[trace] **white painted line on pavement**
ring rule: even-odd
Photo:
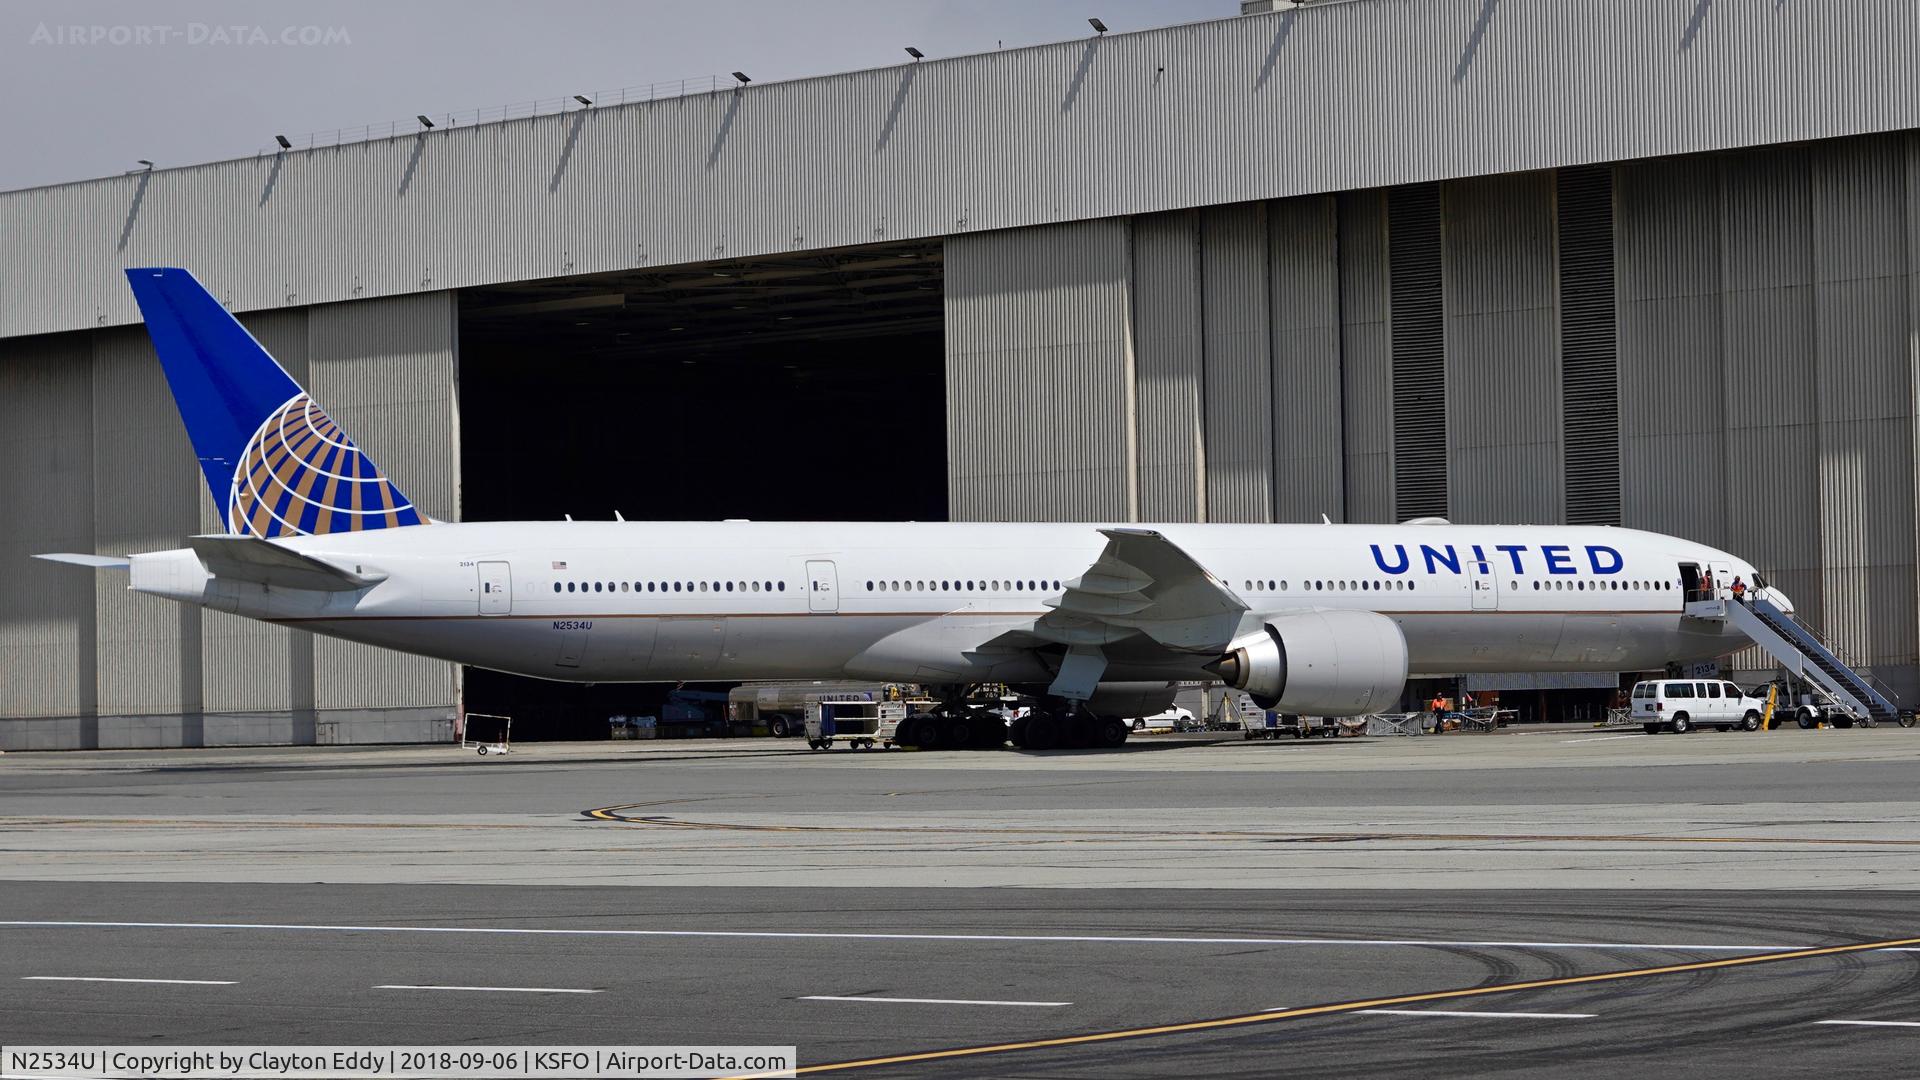
[[[373,989],[392,990],[415,990],[501,992],[548,993],[571,994],[597,994],[604,991],[597,989],[513,987],[437,985],[382,984],[374,986]]]
[[[234,981],[210,980],[128,978],[48,976],[23,976],[21,981],[46,981],[69,982],[105,983],[161,984],[172,985],[235,985]]]
[[[0,928],[81,928],[286,931],[354,933],[399,933],[657,938],[683,938],[1052,943],[1369,947],[1454,947],[1568,949],[1635,949],[1739,953],[1783,951],[1821,947],[1807,944],[1761,944],[1745,945],[1623,942],[1510,941],[1419,939],[1326,939],[1312,938],[1048,935],[802,931],[764,931],[492,927],[102,921],[64,920],[0,920]],[[1886,952],[1919,951],[1911,948],[1889,948]]]
[[[848,996],[813,995],[800,997],[799,1000],[846,1002],[865,1002],[992,1006],[1061,1007],[1073,1005],[1073,1002],[954,999],[905,998],[897,997]]]
[[[1571,1013],[1501,1012],[1479,1011],[1452,1011],[1409,1009],[1365,1009],[1357,1011],[1361,1014],[1436,1017],[1481,1018],[1553,1019],[1574,1018],[1594,1018],[1599,1014]]]
[[[1882,1027],[1909,1028],[1920,1028],[1920,1022],[1912,1021],[1882,1021],[1860,1020],[1825,1020],[1814,1022],[1819,1025]]]
[[[1633,739],[1653,737],[1652,733],[1639,733],[1635,734],[1579,738],[1571,740],[1562,740],[1560,744],[1565,745],[1605,741],[1613,741],[1623,739]]]

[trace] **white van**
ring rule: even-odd
[[[1650,734],[1665,730],[1681,733],[1708,726],[1724,731],[1736,728],[1752,732],[1760,728],[1766,705],[1766,698],[1749,696],[1733,683],[1720,680],[1662,680],[1637,682],[1631,693],[1631,715]]]

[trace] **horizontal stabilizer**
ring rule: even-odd
[[[106,556],[72,553],[47,553],[34,555],[34,558],[60,563],[82,566],[97,569],[128,569],[130,564],[129,559],[123,556]]]
[[[356,573],[314,557],[300,553],[259,537],[226,535],[204,535],[190,538],[188,544],[215,579],[246,581],[285,588],[327,591],[351,591],[370,587],[385,579],[385,573],[367,574]]]

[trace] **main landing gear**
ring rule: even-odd
[[[1022,700],[1027,712],[1009,723],[1001,713],[1002,700],[996,697],[987,703],[971,698],[972,688],[953,688],[938,705],[901,722],[895,742],[923,749],[996,749],[1010,742],[1019,749],[1116,748],[1126,743],[1131,730],[1121,718],[1094,716],[1079,703],[1056,698]]]
[[[1033,708],[1030,714],[1012,722],[1009,738],[1017,748],[1033,750],[1050,750],[1060,748],[1117,748],[1125,743],[1130,733],[1128,725],[1119,718],[1094,716],[1077,703],[1048,699]]]
[[[984,749],[1002,747],[1008,738],[1007,722],[996,709],[997,701],[990,704],[969,699],[973,688],[953,687],[933,709],[910,716],[901,722],[895,741],[901,744],[927,750],[940,749]]]

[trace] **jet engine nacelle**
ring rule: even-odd
[[[1324,611],[1277,617],[1258,633],[1236,641],[1225,656],[1210,666],[1233,688],[1246,691],[1260,708],[1323,716],[1358,715],[1393,707],[1409,674],[1406,642],[1397,624],[1385,616],[1365,611]]]

